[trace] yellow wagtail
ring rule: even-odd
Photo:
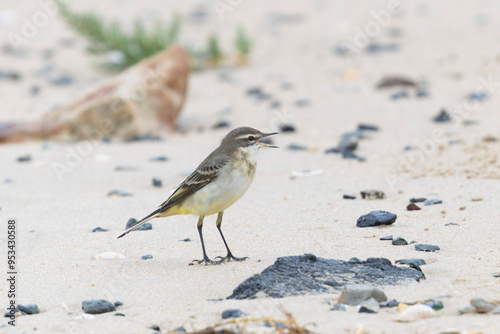
[[[192,261],[200,263],[221,263],[227,260],[243,261],[247,257],[237,258],[232,254],[221,230],[222,219],[224,211],[242,197],[252,183],[256,168],[256,156],[260,147],[275,147],[259,141],[261,139],[277,133],[265,134],[255,129],[248,127],[240,127],[229,132],[223,140],[220,146],[205,159],[190,176],[186,178],[167,200],[157,209],[118,236],[118,238],[122,237],[153,218],[184,214],[193,214],[199,216],[197,225],[203,252],[203,259]],[[221,261],[213,261],[207,256],[203,239],[202,230],[204,217],[218,213],[216,224],[227,250],[227,256],[219,257]]]

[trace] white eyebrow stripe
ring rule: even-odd
[[[241,135],[235,138],[237,139],[241,139],[245,138],[245,139],[249,136],[253,134],[248,133],[250,134]],[[253,136],[255,137],[254,134]]]

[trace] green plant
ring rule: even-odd
[[[208,59],[213,66],[215,66],[219,63],[222,58],[222,53],[219,46],[218,40],[216,35],[210,35],[208,39],[207,46]]]
[[[241,58],[246,59],[250,53],[252,45],[251,41],[247,35],[244,29],[240,27],[237,32],[235,43],[238,54]]]
[[[151,29],[146,29],[144,23],[138,20],[135,20],[132,32],[126,32],[122,27],[119,22],[115,21],[105,23],[104,19],[95,13],[76,13],[70,10],[67,5],[62,2],[57,2],[62,16],[71,27],[84,36],[90,38],[89,52],[98,54],[110,51],[118,51],[122,54],[121,61],[103,64],[108,68],[116,70],[122,70],[130,66],[163,50],[170,45],[176,42],[179,33],[180,25],[180,19],[178,15],[174,15],[170,24],[165,26],[157,22]]]

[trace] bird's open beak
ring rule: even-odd
[[[260,142],[260,139],[268,137],[274,135],[278,134],[277,132],[275,133],[262,134],[264,135],[256,142],[263,147],[279,148],[278,147],[278,146],[271,145],[264,143]]]

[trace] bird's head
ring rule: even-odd
[[[266,143],[259,141],[265,138],[278,133],[263,133],[257,130],[250,127],[239,127],[229,132],[223,140],[222,145],[242,150],[244,152],[255,152],[262,147],[266,147],[277,148],[277,146],[270,145]]]

